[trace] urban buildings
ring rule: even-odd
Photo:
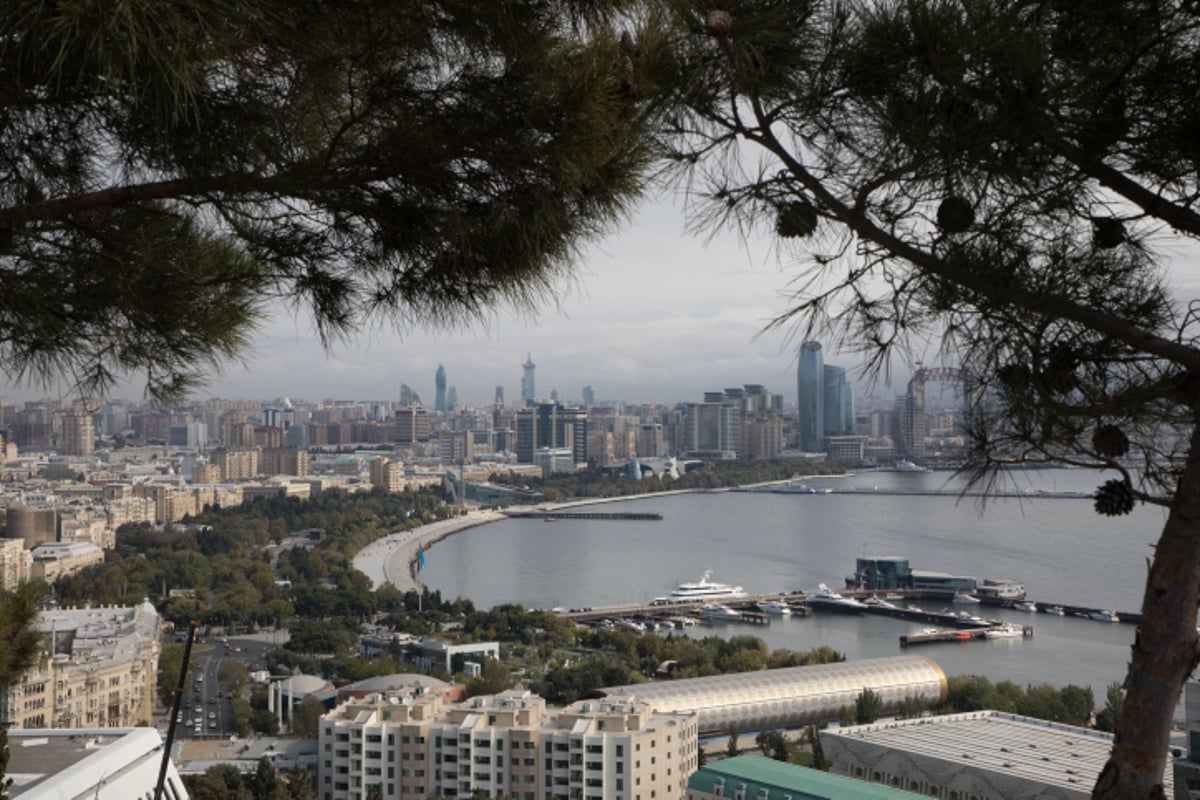
[[[520,689],[451,704],[439,694],[418,687],[405,694],[378,694],[340,705],[321,720],[317,796],[337,800],[373,795],[388,800],[415,797],[465,797],[480,793],[523,800],[671,800],[682,799],[686,781],[699,762],[695,715],[655,713],[648,704],[624,697],[578,702],[561,710],[549,709],[541,697]]]
[[[519,409],[516,415],[516,450],[517,462],[523,464],[534,464],[536,451],[543,448],[558,449],[566,448],[571,450],[575,463],[586,463],[588,459],[588,412],[583,409],[566,408],[556,403],[542,403],[532,407]]]
[[[64,455],[77,456],[89,456],[94,452],[95,433],[91,415],[82,409],[73,409],[61,415],[61,432],[59,440],[59,452]]]
[[[159,652],[160,618],[152,604],[145,600],[137,606],[43,611],[37,619],[36,628],[46,643],[40,661],[0,698],[0,716],[14,728],[110,728],[131,727],[150,722],[154,708]]]

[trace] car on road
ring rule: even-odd
[[[210,720],[207,726],[211,729],[215,729],[217,726],[217,724],[215,720]]]
[[[213,721],[216,717],[216,713],[212,711],[211,710],[208,714],[208,718]]]
[[[198,705],[194,708],[194,712],[198,715],[202,714],[203,710],[202,706]]]

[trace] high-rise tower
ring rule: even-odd
[[[798,427],[801,450],[809,452],[821,451],[825,427],[824,420],[824,367],[821,343],[814,341],[809,341],[802,344],[798,369]]]
[[[447,403],[446,392],[447,386],[445,370],[443,365],[439,364],[435,376],[435,385],[436,389],[435,398],[435,411],[442,412],[447,411]]]
[[[521,383],[521,398],[524,404],[536,399],[535,384],[535,373],[536,365],[532,362],[531,353],[527,355],[527,360],[523,365],[523,373]]]

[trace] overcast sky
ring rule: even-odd
[[[796,342],[785,329],[763,333],[765,323],[787,308],[787,288],[798,266],[783,262],[765,239],[742,243],[733,232],[723,232],[709,242],[685,230],[682,206],[669,197],[647,202],[621,230],[590,246],[578,267],[577,280],[561,287],[559,304],[525,316],[501,310],[489,324],[451,332],[414,332],[401,336],[387,329],[372,331],[326,353],[314,335],[308,318],[279,315],[264,326],[242,364],[230,364],[197,398],[269,399],[281,396],[304,400],[397,400],[402,381],[417,391],[427,407],[434,404],[434,372],[441,363],[462,404],[490,404],[496,385],[503,385],[508,403],[519,401],[521,366],[528,353],[536,364],[536,393],[544,399],[555,388],[563,401],[579,400],[584,385],[592,385],[597,401],[670,402],[701,399],[703,392],[755,382],[795,403]],[[0,397],[9,403],[49,396],[69,399],[69,387],[34,388],[0,383]],[[897,364],[893,385],[875,387],[874,394],[887,399],[902,389],[909,365]],[[1189,298],[1196,296],[1190,270],[1175,270]],[[140,399],[144,386],[133,383],[112,396]],[[828,352],[825,361],[852,368],[857,365]],[[860,400],[868,387],[855,388]]]
[[[536,389],[541,398],[556,388],[564,401],[581,399],[584,385],[592,385],[597,401],[664,402],[701,399],[703,392],[755,382],[795,402],[796,343],[783,331],[761,333],[767,321],[787,307],[785,293],[794,269],[787,269],[765,242],[746,244],[730,231],[707,243],[685,230],[682,206],[667,198],[647,202],[621,230],[590,246],[579,265],[577,279],[560,287],[560,303],[529,316],[501,310],[490,323],[452,332],[414,332],[401,336],[387,329],[372,331],[326,353],[314,335],[309,320],[281,314],[262,328],[243,365],[231,363],[198,397],[258,398],[397,400],[402,381],[418,391],[427,407],[434,403],[434,372],[441,363],[461,403],[491,403],[496,385],[503,385],[508,403],[519,400],[522,365],[529,354],[536,364]],[[45,391],[10,384],[0,389],[8,403],[48,396],[69,397],[66,386]],[[141,397],[143,386],[134,385],[112,394],[133,399]]]

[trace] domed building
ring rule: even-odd
[[[901,656],[655,682],[603,688],[602,692],[609,697],[625,697],[648,703],[659,713],[697,712],[701,734],[799,727],[837,718],[840,709],[854,706],[858,697],[865,688],[881,696],[885,713],[895,708],[907,698],[917,697],[932,707],[944,702],[948,690],[946,676],[940,667],[926,656]]]

